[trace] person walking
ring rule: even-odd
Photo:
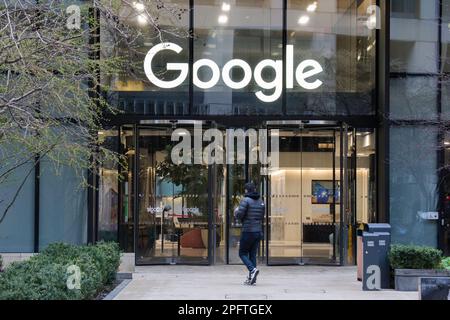
[[[265,213],[265,205],[259,194],[256,190],[255,184],[251,182],[244,184],[245,195],[235,212],[235,218],[242,222],[242,228],[239,251],[239,255],[249,272],[248,276],[244,284],[251,285],[255,284],[259,273],[257,266],[256,257],[259,244],[263,237],[263,226],[262,226]]]

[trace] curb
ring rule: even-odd
[[[133,280],[130,278],[121,278],[123,279],[121,283],[112,291],[105,297],[101,300],[113,300],[128,284]]]

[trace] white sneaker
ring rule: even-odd
[[[255,268],[251,271],[250,276],[250,284],[252,285],[256,283],[257,277],[259,273],[259,270],[256,268]]]

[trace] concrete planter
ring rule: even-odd
[[[395,269],[395,289],[398,291],[418,291],[420,278],[441,278],[450,277],[450,270],[431,270],[409,269]]]

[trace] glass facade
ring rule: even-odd
[[[423,213],[436,211],[438,202],[438,192],[437,188],[438,180],[436,167],[437,161],[437,128],[422,126],[404,126],[402,127],[392,127],[390,142],[391,147],[390,162],[390,190],[392,237],[393,243],[414,244],[412,243],[437,247],[437,220],[427,220]]]
[[[287,44],[292,45],[294,49],[294,61],[300,61],[305,58],[317,60],[322,66],[325,71],[321,80],[325,83],[317,90],[310,92],[297,86],[287,90],[286,108],[288,114],[297,115],[369,115],[374,113],[376,54],[376,29],[371,29],[364,23],[369,7],[376,2],[368,0],[355,2],[349,1],[324,1],[316,2],[317,8],[310,15],[311,1],[303,0],[288,0],[287,5]]]
[[[311,8],[311,1],[297,0],[281,1],[238,1],[231,3],[221,1],[194,0],[192,8],[186,7],[187,1],[167,1],[169,7],[178,9],[176,18],[156,15],[160,20],[156,31],[133,6],[124,4],[122,9],[123,21],[131,26],[137,26],[142,33],[138,40],[138,49],[130,57],[130,62],[123,74],[111,79],[105,79],[115,90],[119,108],[129,114],[169,116],[180,115],[296,115],[300,116],[375,115],[376,45],[376,29],[369,26],[370,8],[376,2],[368,0],[359,2],[329,0],[317,2]],[[162,47],[148,65],[156,80],[147,77],[143,62],[147,53],[161,41],[179,46],[179,51]],[[104,55],[112,55],[122,52],[120,46],[113,50],[108,45],[114,37],[108,34],[102,34],[105,45]],[[150,5],[149,12],[158,12],[156,3]],[[168,89],[154,83],[159,81],[165,83]],[[178,82],[173,88],[171,82]]]
[[[39,243],[40,249],[44,248],[49,244],[55,242],[61,242],[77,244],[83,244],[87,242],[87,194],[82,186],[84,172],[77,172],[71,168],[63,165],[55,168],[53,163],[44,158],[40,163],[41,168],[40,175],[40,196]]]
[[[33,162],[26,162],[15,169],[13,174],[6,177],[2,175],[1,192],[2,200],[0,206],[2,215],[6,213],[5,218],[0,224],[0,251],[5,253],[32,252],[43,249],[49,244],[55,242],[61,242],[77,244],[87,243],[88,206],[86,189],[83,185],[80,172],[76,172],[69,167],[63,166],[55,168],[53,163],[43,158],[36,170]],[[35,204],[40,205],[37,211]],[[11,150],[6,148],[1,151]],[[36,171],[40,173],[36,176]]]
[[[32,172],[11,211],[0,227],[0,252],[31,252],[52,242],[63,241],[79,244],[99,240],[117,240],[125,252],[135,252],[136,264],[232,264],[241,263],[238,255],[241,224],[234,219],[233,212],[243,195],[245,181],[254,181],[267,204],[263,239],[258,250],[259,261],[273,265],[310,263],[353,264],[356,259],[356,230],[362,222],[391,222],[393,243],[410,243],[440,247],[449,253],[450,215],[449,150],[450,80],[450,0],[392,0],[387,3],[388,12],[378,11],[375,0],[352,1],[344,0],[264,0],[260,1],[166,0],[162,9],[157,2],[146,2],[147,12],[133,2],[120,5],[120,21],[139,31],[132,50],[116,40],[114,31],[101,27],[102,57],[126,57],[122,72],[114,76],[102,76],[102,81],[112,89],[107,95],[121,112],[108,116],[106,127],[98,133],[102,146],[122,155],[121,163],[103,162],[89,192],[80,188],[81,175],[65,167],[55,173],[50,163],[42,161],[37,176]],[[245,149],[233,163],[175,166],[169,159],[173,149],[182,138],[173,140],[175,130],[184,129],[182,136],[193,134],[197,121],[206,129],[219,129],[222,142],[237,141],[228,130],[266,130],[263,136],[268,140],[275,136],[279,143],[279,165],[252,164],[249,160],[253,151],[270,146],[266,140],[251,144],[250,137],[244,139]],[[390,19],[390,30],[380,29],[378,23]],[[380,203],[387,203],[386,213],[379,212]],[[381,80],[386,66],[388,71],[386,82]],[[429,217],[437,211],[441,221]],[[390,47],[383,48],[383,35]],[[158,28],[148,19],[157,19]],[[39,210],[33,207],[38,196]],[[209,141],[200,142],[202,149]],[[381,65],[385,58],[389,65]],[[229,150],[226,143],[221,150]]]
[[[33,163],[30,161],[14,171],[14,173],[5,179],[4,175],[7,170],[0,169],[1,180],[0,187],[1,200],[0,205],[0,217],[4,217],[0,225],[0,252],[34,252],[34,208],[33,204],[34,200],[34,172]],[[10,147],[5,148],[2,146],[0,160],[10,152],[19,152]],[[24,183],[21,189],[19,188],[24,181]]]
[[[444,224],[439,221],[446,214],[442,211],[442,204],[439,200],[442,194],[440,179],[445,179],[445,174],[442,170],[445,166],[441,161],[444,149],[442,136],[446,135],[446,122],[448,118],[447,104],[449,88],[446,74],[448,37],[449,36],[448,19],[449,1],[415,1],[391,0],[390,61],[390,111],[385,117],[391,122],[389,142],[390,148],[389,160],[390,219],[393,227],[393,241],[397,243],[443,246],[442,234]],[[440,219],[430,218],[429,213],[435,213]]]

